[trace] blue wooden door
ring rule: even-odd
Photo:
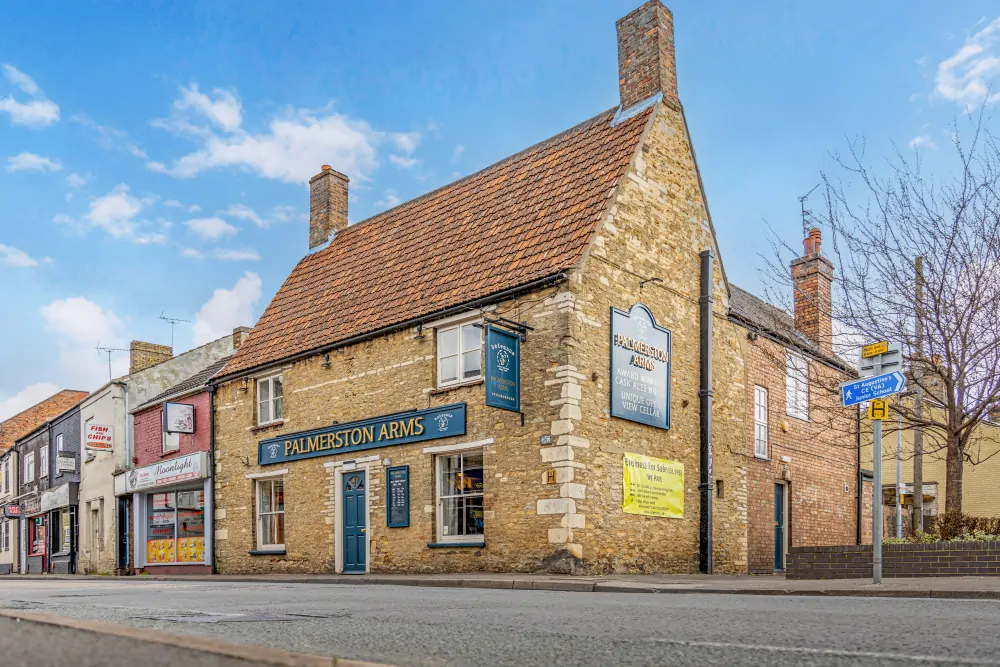
[[[364,573],[366,569],[366,558],[367,554],[366,541],[366,476],[364,471],[351,471],[343,475],[343,503],[344,573]]]
[[[776,571],[784,571],[785,567],[785,484],[775,484],[774,493],[774,567]]]

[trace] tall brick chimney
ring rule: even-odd
[[[796,329],[816,343],[822,352],[832,355],[832,299],[831,292],[834,268],[832,263],[821,255],[821,232],[819,228],[812,228],[804,240],[804,255],[790,262],[794,294],[794,321]]]
[[[160,345],[141,341],[132,341],[130,345],[130,355],[129,374],[135,373],[168,360],[173,357],[171,346]]]
[[[251,327],[239,326],[233,329],[232,338],[232,343],[234,351],[239,349],[251,332]]]
[[[348,177],[327,165],[323,165],[320,173],[310,179],[310,213],[309,246],[310,250],[327,243],[335,232],[343,231],[348,226]]]
[[[672,13],[658,0],[651,0],[617,21],[619,74],[621,109],[626,110],[660,92],[665,99],[677,104],[679,99],[677,88],[673,24]]]

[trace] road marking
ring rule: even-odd
[[[852,651],[803,647],[792,647],[739,643],[692,641],[678,640],[652,637],[647,640],[651,642],[698,648],[708,648],[753,650],[774,653],[786,653],[851,658],[867,658],[881,660],[909,661],[955,665],[980,665],[993,666],[1000,665],[1000,660],[995,660],[979,658],[962,658],[937,656],[915,655],[881,652]]]

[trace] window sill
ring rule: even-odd
[[[427,546],[432,549],[455,548],[485,548],[485,541],[464,541],[462,542],[439,542],[429,543]]]
[[[811,420],[807,417],[809,416],[803,417],[796,415],[786,413],[786,416],[793,419],[807,423],[811,423]]]
[[[431,390],[429,394],[433,396],[442,394],[457,389],[479,385],[485,382],[484,378],[482,377],[476,379],[448,385]]]
[[[282,556],[286,555],[286,549],[281,549],[279,550],[254,550],[248,551],[248,555],[255,556]]]
[[[769,456],[763,456],[755,453],[754,455],[754,459],[769,462],[772,460]]]
[[[162,452],[160,456],[161,458],[169,456],[178,454],[180,450],[178,449],[176,450],[172,450],[164,452]]]
[[[264,423],[253,426],[248,429],[250,432],[254,432],[268,429],[285,425],[285,419],[280,419],[282,420],[278,420]]]

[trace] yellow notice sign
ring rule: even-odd
[[[671,518],[683,518],[684,508],[684,467],[682,463],[625,452],[623,459],[623,512],[631,514]]]
[[[871,420],[884,420],[889,418],[889,405],[888,400],[882,399],[874,399],[869,402],[868,413],[868,418]]]
[[[888,351],[888,341],[883,341],[863,346],[862,351],[862,358],[868,358],[880,355]]]

